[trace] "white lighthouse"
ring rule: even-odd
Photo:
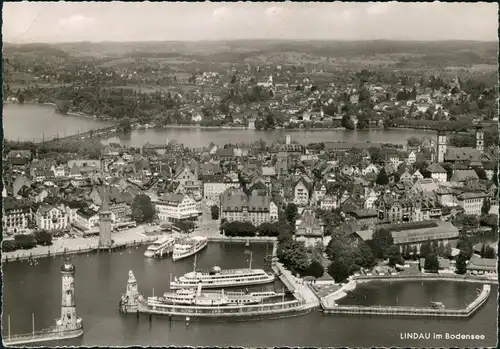
[[[82,319],[76,317],[75,292],[75,268],[69,259],[65,259],[64,264],[61,269],[62,279],[62,291],[61,314],[61,318],[57,320],[57,326],[58,330],[64,332],[81,330],[83,327],[83,323]]]

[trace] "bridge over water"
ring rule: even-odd
[[[114,125],[116,126],[111,126],[98,129],[95,129],[80,133],[80,132],[76,134],[64,137],[54,137],[53,139],[37,142],[37,144],[41,144],[50,145],[62,141],[83,139],[87,139],[93,137],[98,137],[100,138],[113,136],[118,130],[118,126]]]

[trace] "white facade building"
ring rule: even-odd
[[[200,212],[197,208],[197,202],[187,194],[166,194],[155,202],[156,210],[158,217],[160,221],[164,221],[175,222],[187,220],[193,220],[198,217]]]
[[[60,205],[59,207],[48,205],[41,205],[37,211],[35,215],[35,220],[36,224],[40,229],[49,231],[54,230],[60,230],[65,229],[69,227],[69,216],[65,207]]]

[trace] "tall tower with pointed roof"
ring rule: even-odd
[[[107,191],[103,181],[101,188],[102,192],[102,203],[99,212],[99,249],[110,249],[112,244],[111,237],[112,224],[111,213],[109,207]]]
[[[482,127],[477,125],[475,134],[476,142],[476,148],[480,153],[484,152],[484,131]]]
[[[443,163],[445,158],[445,156],[447,149],[447,136],[445,132],[443,131],[439,131],[438,133],[437,152],[437,159],[439,163]]]

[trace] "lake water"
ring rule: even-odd
[[[62,137],[108,126],[108,123],[85,117],[70,115],[63,115],[55,112],[55,108],[49,105],[31,104],[4,104],[2,117],[3,125],[4,138],[15,141],[33,141],[37,142],[44,140],[52,139],[57,136]]]
[[[167,290],[170,273],[180,275],[191,270],[193,266],[193,257],[174,263],[168,258],[161,260],[146,259],[143,255],[145,248],[123,250],[119,252],[72,256],[76,270],[76,294],[77,314],[84,319],[85,335],[81,338],[48,345],[123,346],[137,345],[154,346],[228,346],[259,347],[270,346],[353,347],[394,346],[405,347],[496,346],[497,290],[495,286],[487,303],[470,319],[443,319],[342,316],[326,315],[316,311],[303,316],[274,320],[243,322],[230,322],[194,321],[187,327],[183,321],[168,321],[168,317],[153,317],[151,324],[144,315],[138,321],[134,315],[125,315],[118,312],[119,297],[125,290],[129,270],[133,270],[138,281],[139,290],[146,295],[159,294]],[[6,321],[9,313],[11,318],[11,334],[31,332],[31,313],[35,312],[35,326],[37,330],[54,324],[54,319],[60,316],[61,279],[60,270],[63,260],[59,257],[38,260],[36,265],[31,265],[27,262],[12,262],[3,266],[3,334],[7,332]],[[345,302],[365,303],[365,288],[371,302],[390,304],[399,296],[399,302],[414,302],[428,304],[429,299],[441,301],[448,306],[459,306],[472,298],[478,285],[445,282],[411,283],[382,283],[362,285],[353,292],[356,298],[346,298]],[[198,268],[209,268],[215,265],[227,268],[246,267],[248,262],[244,244],[212,243],[197,256]],[[405,332],[458,333],[476,333],[486,335],[485,341],[413,340],[402,340],[399,334]],[[266,244],[253,243],[247,248],[253,251],[253,263],[256,268],[263,267],[266,253]],[[267,287],[281,289],[281,282]],[[271,253],[271,246],[267,245],[267,253]]]
[[[268,143],[285,138],[286,134],[290,134],[292,139],[302,144],[333,141],[348,141],[401,144],[406,144],[407,139],[413,136],[420,137],[434,138],[436,132],[416,130],[373,130],[369,131],[323,130],[312,131],[292,130],[259,131],[253,130],[202,129],[197,128],[169,128],[165,129],[151,129],[135,130],[126,134],[121,134],[104,142],[118,142],[128,146],[141,147],[147,142],[154,144],[164,144],[168,141],[174,140],[191,148],[207,146],[212,142],[219,145],[244,142],[249,143],[262,139]],[[75,116],[58,114],[52,106],[31,104],[22,105],[16,104],[4,104],[3,109],[4,137],[11,140],[32,141],[40,141],[44,138],[51,139],[57,135],[61,137],[109,125],[109,124],[94,119]]]

